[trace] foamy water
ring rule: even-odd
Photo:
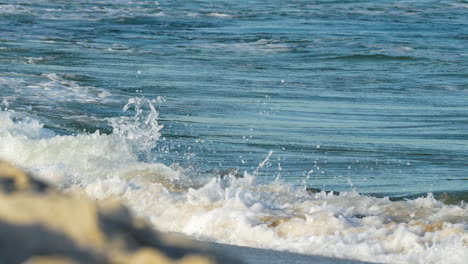
[[[242,177],[230,174],[223,177],[210,174],[195,177],[188,171],[175,164],[169,166],[156,162],[144,162],[137,157],[148,150],[140,146],[156,146],[161,127],[157,121],[158,114],[151,101],[137,98],[130,100],[123,110],[137,108],[134,117],[109,120],[114,126],[113,134],[89,133],[66,136],[57,135],[33,117],[12,111],[0,111],[0,157],[33,172],[41,178],[71,192],[83,192],[97,199],[116,197],[122,198],[137,214],[147,219],[159,230],[183,233],[200,239],[238,245],[291,251],[295,252],[386,263],[464,263],[468,257],[468,208],[466,204],[448,205],[434,199],[431,194],[414,200],[393,202],[386,198],[378,198],[361,195],[355,192],[334,193],[309,193],[303,188],[279,181],[266,184],[258,182],[255,175],[271,155],[265,155],[265,161],[260,162],[256,171],[244,171]]]
[[[85,103],[106,102],[111,95],[108,91],[101,89],[79,85],[77,82],[73,80],[74,76],[73,75],[69,75],[65,78],[54,73],[43,74],[39,76],[34,75],[20,74],[11,72],[4,74],[4,77],[0,77],[0,84],[2,87],[4,93],[14,95],[10,98],[5,98],[5,100],[15,101],[17,97],[27,98],[32,101],[41,102],[45,99],[53,99],[54,104],[66,102],[76,102]]]

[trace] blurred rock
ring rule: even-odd
[[[88,263],[129,263],[133,264],[152,263],[206,264],[211,263],[240,263],[229,258],[224,257],[200,246],[200,242],[195,242],[174,236],[158,233],[142,220],[132,216],[128,209],[116,201],[110,201],[97,203],[88,199],[63,193],[51,186],[0,160],[0,263]]]

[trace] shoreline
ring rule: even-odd
[[[210,250],[222,256],[226,256],[239,261],[239,263],[246,264],[281,264],[285,263],[292,264],[378,264],[375,262],[369,262],[357,260],[330,257],[315,255],[311,255],[272,249],[268,249],[234,245],[202,240],[180,233],[164,233],[170,236],[177,237],[185,240],[189,240],[196,244],[201,244],[202,247]]]
[[[358,261],[360,260],[343,259],[328,257],[313,255],[309,255],[284,251],[248,247],[224,244],[213,242],[206,242],[209,246],[214,251],[233,258],[236,258],[245,264],[273,264],[277,263],[280,264],[286,263],[291,264],[370,264],[373,262]]]

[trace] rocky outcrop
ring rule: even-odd
[[[0,161],[0,263],[129,263],[133,264],[146,263],[177,263],[182,264],[239,263],[201,247],[188,240],[156,232],[142,220],[132,216],[128,209],[116,201],[110,201],[98,203],[85,198],[63,193],[51,186],[4,162]]]

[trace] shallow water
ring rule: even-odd
[[[468,3],[464,1],[253,1],[72,1],[14,1],[0,2],[0,156],[69,191],[83,191],[98,199],[121,195],[137,213],[146,217],[159,228],[220,242],[390,263],[461,263],[467,256],[468,135],[468,62],[466,50],[468,38]],[[305,188],[331,191],[335,194],[305,192]],[[226,234],[224,228],[238,232]]]

